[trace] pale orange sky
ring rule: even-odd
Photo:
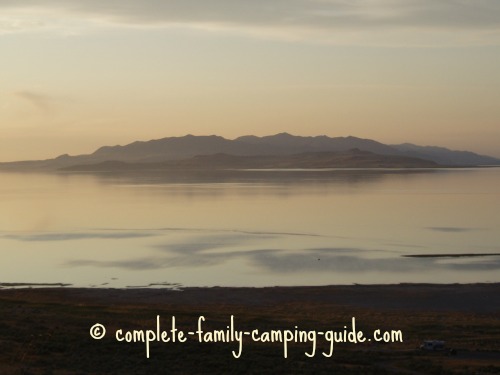
[[[0,2],[0,161],[49,158],[65,153],[74,154],[89,153],[102,146],[170,136],[215,134],[230,138],[248,134],[269,135],[285,131],[297,135],[357,136],[391,144],[406,142],[468,150],[500,157],[500,3],[494,0],[477,2],[365,0],[356,2],[313,0],[219,0],[213,1],[51,0],[7,1]]]

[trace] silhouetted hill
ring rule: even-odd
[[[172,137],[142,142],[138,141],[124,146],[108,146],[102,147],[92,154],[92,157],[97,160],[115,160],[145,162],[154,162],[181,159],[203,154],[224,153],[238,155],[248,155],[269,154],[272,150],[266,146],[248,144],[234,140],[229,140],[219,136],[199,136],[187,135],[183,137]]]
[[[477,154],[467,151],[454,151],[446,148],[433,146],[420,146],[408,143],[397,145],[392,145],[392,147],[398,150],[403,155],[419,158],[425,158],[436,162],[442,165],[465,165],[463,166],[472,165],[499,165],[500,160],[492,157]]]
[[[346,137],[332,137],[322,136],[308,137],[294,136],[287,133],[281,133],[275,135],[262,137],[250,136],[238,137],[235,141],[242,142],[256,146],[266,146],[271,147],[275,154],[285,154],[307,152],[323,152],[327,151],[336,152],[344,152],[356,148],[365,151],[381,154],[389,155],[398,153],[398,151],[389,146],[383,144],[372,140],[359,138],[350,136]]]
[[[295,136],[284,132],[276,135],[260,137],[249,135],[230,140],[215,135],[207,136],[198,136],[188,135],[181,137],[171,137],[147,141],[138,141],[122,146],[103,146],[91,154],[74,156],[62,155],[54,159],[38,161],[26,161],[7,163],[0,163],[0,170],[53,170],[80,165],[89,165],[112,161],[131,163],[160,163],[178,160],[186,160],[199,155],[206,155],[223,154],[237,156],[286,156],[302,154],[302,158],[308,153],[345,153],[353,149],[357,149],[379,155],[414,158],[427,160],[445,166],[472,166],[489,164],[500,165],[500,160],[490,157],[462,151],[454,151],[438,147],[424,147],[407,144],[389,146],[373,140],[354,137],[333,137],[321,136],[309,137]],[[297,168],[302,163],[298,160],[290,157],[289,161],[293,159]],[[412,165],[411,159],[399,159],[406,160]],[[398,162],[399,167],[405,166]],[[313,164],[322,162],[316,160]],[[215,159],[210,161],[215,164]]]
[[[154,162],[187,158],[199,155],[206,155],[220,153],[235,155],[288,155],[306,152],[344,152],[354,148],[381,154],[398,154],[397,150],[375,141],[352,137],[340,137],[330,138],[325,136],[311,137],[294,136],[286,133],[282,133],[272,136],[261,137],[249,136],[239,137],[232,141],[219,136],[197,136],[189,135],[182,137],[172,137],[144,142],[136,142],[123,146],[103,147],[97,150],[92,156],[100,160],[115,160],[145,162]]]

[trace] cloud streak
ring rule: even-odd
[[[334,0],[171,0],[105,0],[27,0],[22,2],[8,0],[0,2],[0,11],[22,11],[36,16],[27,25],[46,24],[42,19],[37,19],[36,15],[57,13],[110,25],[165,27],[171,26],[240,33],[262,37],[269,37],[337,43],[388,44],[400,43],[415,44],[444,43],[481,43],[498,44],[500,32],[500,2],[493,0],[466,1],[462,0],[444,0],[440,1],[420,0],[397,1],[393,0],[362,0],[356,1]]]
[[[23,100],[27,102],[42,112],[46,113],[50,113],[52,110],[51,100],[49,96],[40,93],[29,91],[17,91],[13,93],[14,96]]]

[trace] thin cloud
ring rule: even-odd
[[[13,93],[14,96],[19,98],[27,102],[41,111],[47,113],[51,112],[52,110],[51,100],[49,96],[40,93],[29,91],[18,91]]]
[[[240,33],[262,37],[270,37],[339,43],[388,44],[470,44],[481,43],[498,44],[500,39],[500,2],[493,0],[464,1],[460,0],[410,0],[406,1],[384,0],[362,0],[356,1],[334,0],[172,0],[106,0],[27,0],[22,2],[7,0],[0,3],[0,10],[5,11],[23,10],[34,15],[50,12],[57,12],[94,22],[98,21],[105,24],[160,27],[171,26]]]

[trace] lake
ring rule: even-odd
[[[466,169],[400,170],[335,170],[313,171],[294,170],[144,173],[122,174],[0,173],[0,284],[28,283],[37,284],[62,283],[85,287],[265,286],[352,284],[378,284],[407,282],[442,283],[500,282],[500,168]]]

